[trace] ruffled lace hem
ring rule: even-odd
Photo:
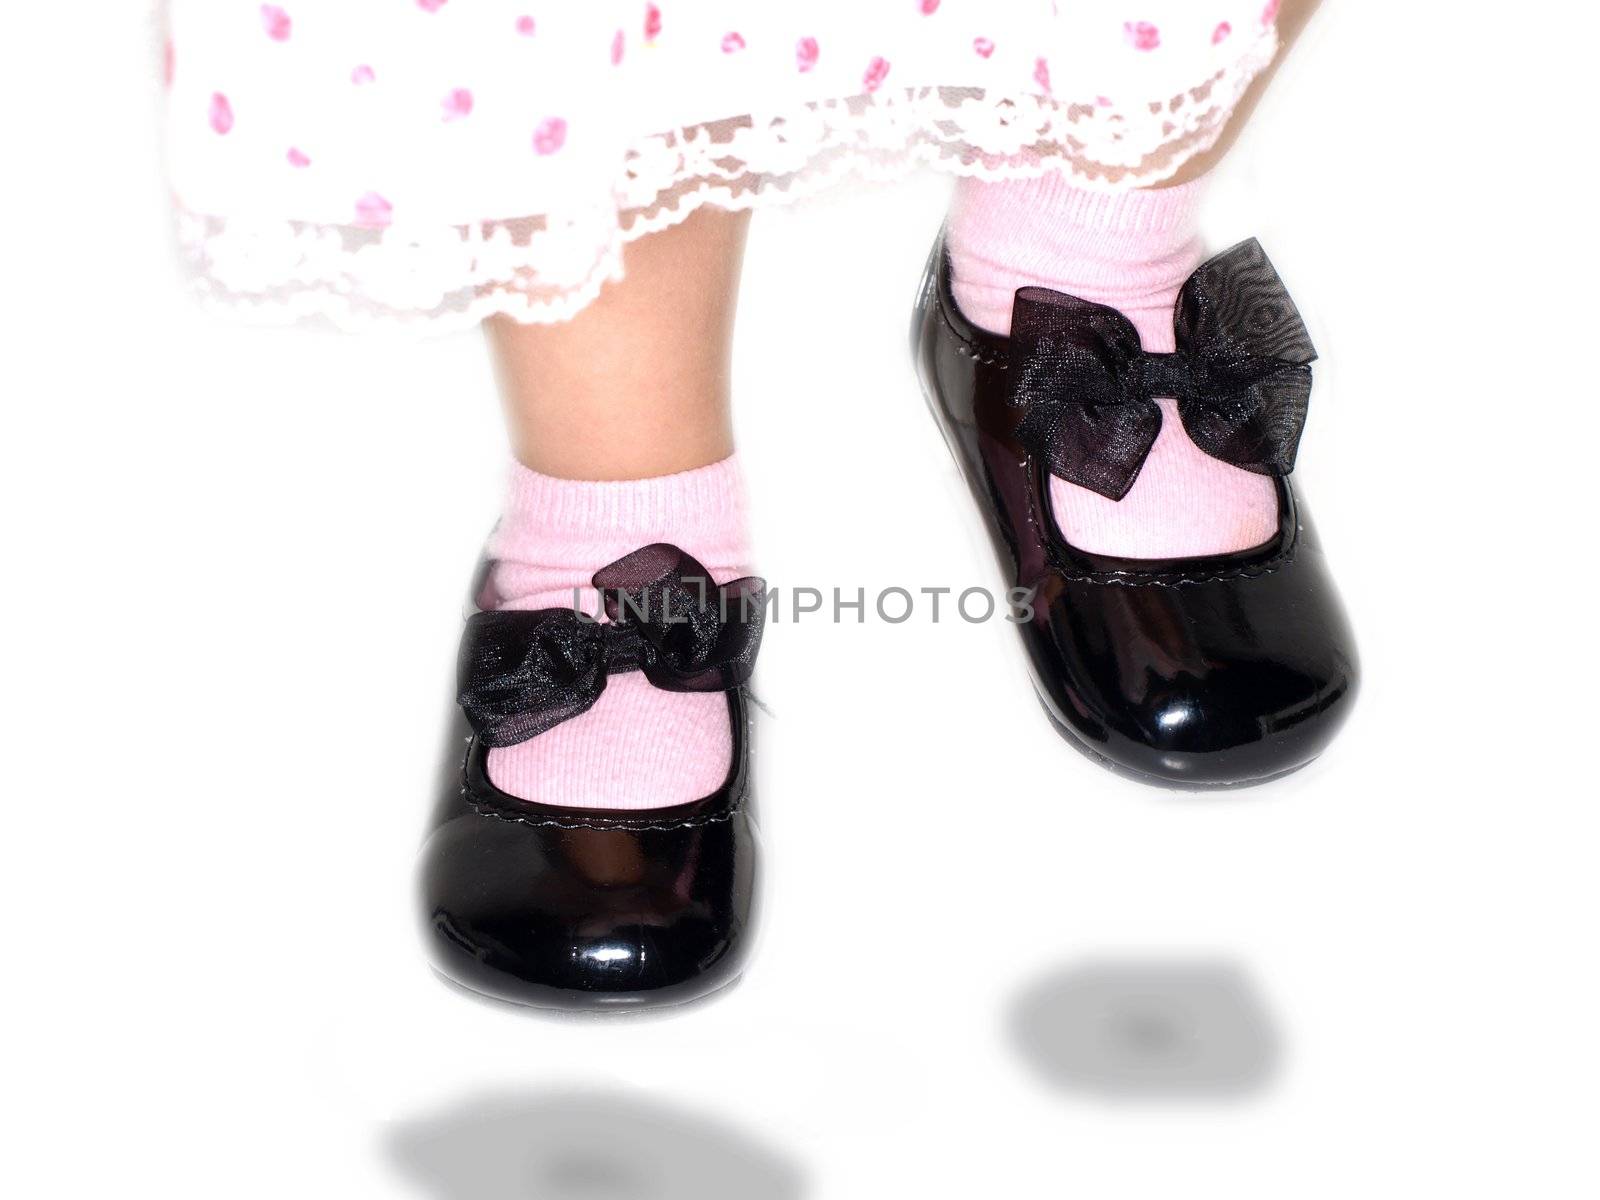
[[[576,314],[621,272],[625,243],[677,223],[705,204],[736,211],[807,197],[850,176],[887,181],[920,166],[992,181],[1063,171],[1083,186],[1117,190],[1160,183],[1214,144],[1246,88],[1277,52],[1276,34],[1268,28],[1249,50],[1196,88],[1134,108],[1094,100],[1067,102],[1040,95],[995,97],[976,89],[920,88],[802,106],[795,112],[714,122],[647,137],[629,149],[611,195],[568,211],[455,225],[391,225],[381,229],[198,213],[177,202],[179,245],[202,302],[257,320],[284,324],[318,317],[348,330],[414,325],[451,331],[501,313],[526,324],[559,322]]]

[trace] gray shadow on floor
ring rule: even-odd
[[[1159,960],[1097,959],[1070,964],[1028,985],[1010,1005],[1008,1025],[1012,1044],[1030,1068],[1047,1083],[1061,1090],[1123,1100],[1239,1098],[1261,1091],[1275,1078],[1282,1054],[1282,1040],[1255,986],[1240,966],[1225,960]]]
[[[797,1200],[807,1192],[805,1173],[787,1154],[722,1121],[626,1094],[583,1090],[548,1090],[478,1095],[446,1110],[405,1122],[385,1140],[390,1161],[415,1187],[415,1194],[442,1200],[661,1200]]]

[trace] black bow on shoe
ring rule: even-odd
[[[1055,474],[1117,501],[1128,493],[1159,431],[1162,417],[1154,397],[1175,396],[1183,424],[1193,442],[1212,457],[1253,472],[1281,476],[1291,472],[1308,407],[1315,350],[1296,307],[1258,242],[1251,238],[1201,265],[1182,287],[1175,307],[1176,354],[1145,353],[1131,321],[1111,308],[1037,286],[1016,292],[1010,343],[1015,403],[1026,409],[1016,438]]]
[[[591,582],[600,592],[609,624],[567,607],[529,611],[498,610],[476,613],[468,621],[458,664],[459,700],[474,731],[492,748],[523,742],[591,708],[604,690],[607,675],[639,669],[654,687],[677,692],[706,692],[731,689],[749,680],[761,638],[765,612],[765,582],[749,576],[718,587],[703,566],[675,545],[657,543],[638,550],[596,572]]]

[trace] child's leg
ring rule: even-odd
[[[1061,175],[1002,184],[962,180],[951,210],[948,240],[956,299],[970,319],[996,333],[1009,333],[1013,293],[1021,286],[1039,285],[1117,308],[1135,324],[1145,349],[1160,352],[1174,349],[1173,308],[1180,286],[1207,255],[1196,225],[1207,170],[1227,151],[1265,88],[1270,71],[1260,75],[1237,108],[1217,147],[1191,161],[1168,186],[1119,192],[1081,190]],[[1131,490],[1118,502],[1060,479],[1052,480],[1051,507],[1065,539],[1086,551],[1138,558],[1174,558],[1245,550],[1269,540],[1278,528],[1276,492],[1270,477],[1244,471],[1202,453],[1187,436],[1170,400],[1162,400],[1163,427]],[[1279,9],[1277,30],[1286,47],[1300,31],[1320,0],[1286,0]]]
[[[680,545],[722,581],[750,573],[742,481],[733,451],[729,403],[730,344],[746,217],[705,208],[683,223],[632,244],[625,255],[626,275],[571,321],[559,325],[521,326],[499,319],[491,327],[516,459],[508,501],[489,549],[499,562],[495,584],[510,608],[570,607],[579,588],[587,609],[595,607],[589,579],[597,569],[645,544],[662,541]],[[613,675],[593,709],[521,744],[491,751],[488,771],[498,787],[523,798],[564,806],[651,808],[697,799],[721,785],[731,759],[730,725],[723,693],[670,693],[653,688],[637,673]]]
[[[501,374],[513,452],[524,467],[556,478],[579,480],[628,480],[673,474],[721,461],[734,452],[729,409],[729,366],[734,311],[748,215],[704,208],[680,224],[631,244],[625,252],[626,276],[570,321],[554,325],[519,325],[500,317],[489,324]]]

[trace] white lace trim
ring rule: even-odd
[[[1277,51],[1277,37],[1269,28],[1248,52],[1197,88],[1132,110],[1094,101],[1067,103],[1036,95],[992,98],[980,90],[924,88],[805,106],[789,114],[733,119],[651,136],[631,147],[613,195],[578,211],[452,226],[362,228],[224,217],[178,209],[179,242],[204,302],[277,324],[320,316],[347,330],[411,323],[452,330],[500,314],[534,324],[566,320],[595,298],[606,281],[621,277],[622,248],[628,241],[679,222],[703,204],[743,210],[810,195],[850,175],[886,180],[919,165],[992,181],[1066,170],[1085,186],[1115,188],[1149,185],[1170,177],[1192,156],[1212,147],[1244,90]]]

